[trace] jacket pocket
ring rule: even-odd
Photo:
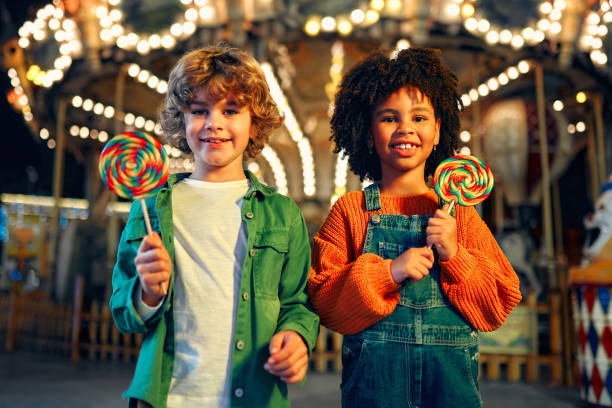
[[[130,246],[135,253],[137,253],[143,239],[147,234],[145,224],[144,217],[136,217],[128,220],[125,227],[125,236],[126,244]]]
[[[145,220],[143,216],[137,216],[139,217],[130,218],[126,224],[125,229],[126,242],[137,242],[139,246],[141,240],[147,235]],[[152,230],[156,232],[161,235],[160,228],[159,220],[154,216],[150,215],[150,219]]]
[[[253,274],[254,290],[255,296],[274,299],[278,298],[278,290],[282,271],[284,267],[288,251],[289,239],[287,231],[262,231],[256,233],[253,248]]]

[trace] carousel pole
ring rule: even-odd
[[[599,179],[598,188],[604,183],[607,177],[606,162],[606,150],[604,138],[604,128],[602,114],[603,116],[602,99],[601,94],[593,94],[593,114],[595,127],[597,159]]]
[[[599,190],[603,176],[599,174],[599,167],[597,164],[597,152],[596,139],[594,127],[594,120],[588,120],[587,127],[587,151],[588,163],[590,178],[590,193],[592,203],[594,206],[598,198]]]
[[[564,279],[557,276],[557,267],[554,257],[553,221],[551,199],[551,183],[548,152],[548,144],[546,124],[546,104],[544,90],[544,78],[543,69],[541,63],[536,63],[535,73],[540,157],[542,177],[542,212],[544,239],[544,250],[545,264],[549,280],[548,304],[549,320],[549,339],[551,358],[551,374],[553,383],[563,381],[564,364],[563,357],[563,346],[568,347],[567,339],[564,339],[563,327],[567,327],[566,316],[566,310],[564,310]]]
[[[60,98],[58,105],[56,131],[56,144],[54,160],[53,183],[53,191],[54,205],[51,212],[49,233],[48,260],[50,266],[49,273],[47,291],[48,296],[52,294],[55,286],[54,282],[57,272],[57,260],[56,260],[60,218],[60,202],[63,191],[64,155],[65,147],[65,127],[67,100],[64,98]]]
[[[105,295],[105,299],[109,299],[112,292],[112,272],[114,267],[118,245],[119,225],[119,220],[115,211],[111,211],[109,215],[107,230],[107,251],[106,256],[107,262],[106,266]],[[117,112],[123,112],[124,106],[125,78],[128,67],[124,63],[118,71],[114,99],[115,108]],[[115,118],[114,129],[114,133],[117,134],[121,133],[123,129],[123,122]],[[115,194],[111,194],[108,205],[111,205],[117,202],[117,198]]]
[[[536,83],[537,110],[540,153],[540,158],[542,177],[542,212],[544,239],[544,253],[549,274],[549,283],[552,289],[557,287],[557,278],[554,274],[553,252],[554,254],[550,188],[550,177],[548,151],[547,139],[545,101],[544,89],[543,70],[541,64],[536,63],[535,75]]]

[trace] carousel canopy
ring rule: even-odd
[[[22,19],[5,6],[1,11],[4,22],[2,64],[8,82],[7,101],[20,115],[37,142],[56,150],[60,136],[65,135],[65,148],[84,164],[93,160],[106,141],[128,128],[148,132],[163,139],[156,115],[166,89],[169,70],[187,49],[227,40],[251,53],[261,62],[275,100],[285,116],[285,126],[275,133],[261,156],[247,165],[268,183],[299,201],[312,199],[327,202],[350,189],[360,188],[360,181],[349,173],[345,159],[333,154],[329,139],[329,120],[335,90],[343,72],[369,52],[382,46],[390,50],[418,45],[442,49],[444,59],[458,75],[464,113],[462,117],[461,152],[487,156],[501,154],[494,147],[495,143],[507,144],[519,131],[503,140],[489,136],[488,117],[502,101],[522,99],[525,106],[512,105],[516,111],[527,112],[524,134],[529,135],[529,100],[535,100],[534,68],[543,68],[546,99],[556,131],[549,144],[572,151],[586,139],[588,128],[596,125],[589,115],[593,109],[610,109],[606,99],[612,87],[609,30],[612,14],[609,0],[499,0],[364,0],[56,0],[28,2]],[[194,165],[190,157],[166,144],[173,171],[188,170]],[[530,191],[507,191],[507,195],[527,199]]]

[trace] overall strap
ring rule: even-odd
[[[366,208],[368,212],[381,210],[382,206],[380,200],[380,192],[378,184],[376,182],[371,184],[364,189]]]

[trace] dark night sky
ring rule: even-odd
[[[54,151],[48,148],[38,136],[31,133],[20,112],[13,110],[7,101],[6,95],[10,88],[10,82],[5,70],[0,69],[0,116],[2,123],[0,130],[0,150],[5,156],[4,160],[0,160],[0,193],[15,193],[45,195],[52,195],[52,186]],[[3,42],[10,35],[16,36],[16,30],[27,19],[33,19],[37,6],[51,3],[47,0],[0,0],[1,33]],[[66,177],[64,183],[64,196],[73,197],[83,197],[82,177],[78,177],[74,179]],[[82,168],[74,159],[71,154],[66,153],[65,174],[82,174]],[[7,30],[6,18],[7,13],[14,27]]]

